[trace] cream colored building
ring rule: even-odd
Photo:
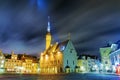
[[[75,72],[87,72],[87,62],[88,64],[87,60],[83,59],[78,59],[77,64],[78,70]]]
[[[0,50],[0,73],[4,73],[5,71],[5,67],[4,69],[5,63],[5,58],[2,52],[2,50]]]

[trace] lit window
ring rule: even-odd
[[[65,48],[65,46],[61,46],[60,50],[63,51]]]
[[[2,60],[1,63],[4,63],[4,60]]]
[[[46,60],[48,60],[48,55],[45,56]]]

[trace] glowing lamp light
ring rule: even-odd
[[[58,42],[55,43],[58,44]]]
[[[96,68],[97,68],[97,65],[93,66]]]
[[[31,65],[34,66],[34,64]]]
[[[116,71],[116,67],[114,65],[112,66],[114,73]]]
[[[65,50],[65,46],[61,46],[60,49],[61,51]]]
[[[103,64],[101,64],[101,67],[103,67]]]
[[[43,60],[43,56],[42,55],[40,59]]]
[[[119,63],[117,62],[115,62],[116,67]]]
[[[3,67],[3,65],[0,66]]]
[[[62,49],[63,51],[65,48],[65,46],[63,46]]]
[[[59,50],[58,53],[59,54],[60,54]]]
[[[4,63],[4,60],[2,60],[1,63]]]
[[[38,68],[38,73],[40,70],[40,68]]]
[[[48,22],[48,26],[47,31],[50,32],[50,22]]]
[[[82,65],[80,69],[82,70],[80,71],[85,71],[85,69]]]
[[[109,70],[109,67],[107,65],[105,69],[108,70]]]
[[[43,56],[43,53],[40,54]]]

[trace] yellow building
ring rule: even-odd
[[[63,66],[62,62],[63,64],[62,57],[62,53],[58,50],[56,50],[58,44],[56,42],[56,44],[52,46],[47,50],[43,53],[41,53],[40,62],[40,72],[43,73],[57,73],[62,72],[62,67],[63,69],[62,65]]]
[[[14,52],[12,52],[10,56],[12,56],[8,59],[6,59],[5,66],[6,71],[9,72],[22,73],[30,74],[34,74],[38,73],[38,62],[36,58],[32,58],[32,56],[27,55],[23,54],[23,55],[18,54],[20,55],[14,54]]]
[[[13,51],[12,50],[11,57],[10,59],[6,59],[5,64],[5,68],[7,72],[21,72],[21,70],[19,69],[22,65],[22,61],[20,60],[18,60],[18,55],[16,53],[15,55]]]
[[[78,68],[77,72],[87,72],[87,60],[82,59],[78,59],[77,64]]]
[[[39,59],[40,65],[40,73],[53,73],[68,72],[66,73],[70,72],[74,72],[75,71],[75,67],[77,64],[77,54],[75,48],[73,46],[72,42],[70,40],[66,40],[66,41],[60,43],[56,42],[55,44],[51,44],[52,38],[50,31],[50,23],[48,20],[48,26],[46,36],[46,48],[40,55],[40,61]],[[69,70],[68,68],[69,66]]]
[[[33,63],[33,60],[29,59],[25,59],[25,60],[22,64],[23,69],[22,72],[23,73],[32,73],[33,74],[38,72],[38,64],[37,63]]]
[[[40,59],[40,72],[43,73],[55,73],[62,72],[62,67],[63,69],[62,64],[63,66],[62,62],[63,64],[62,59],[62,54],[59,49],[58,44],[58,43],[53,44],[55,45],[51,45],[51,39],[52,39],[50,31],[50,23],[48,20],[48,25],[46,37],[46,48],[44,52],[42,54],[41,52]]]
[[[87,62],[86,56],[79,56],[79,57],[77,61],[78,72],[87,72],[88,64],[88,60]]]
[[[21,59],[22,61],[22,73],[31,74],[37,74],[38,72],[38,63],[36,59],[37,58],[32,58],[32,56],[24,55],[23,55]]]

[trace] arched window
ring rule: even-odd
[[[59,59],[58,62],[59,64]]]
[[[68,61],[67,59],[67,63],[68,65]]]

